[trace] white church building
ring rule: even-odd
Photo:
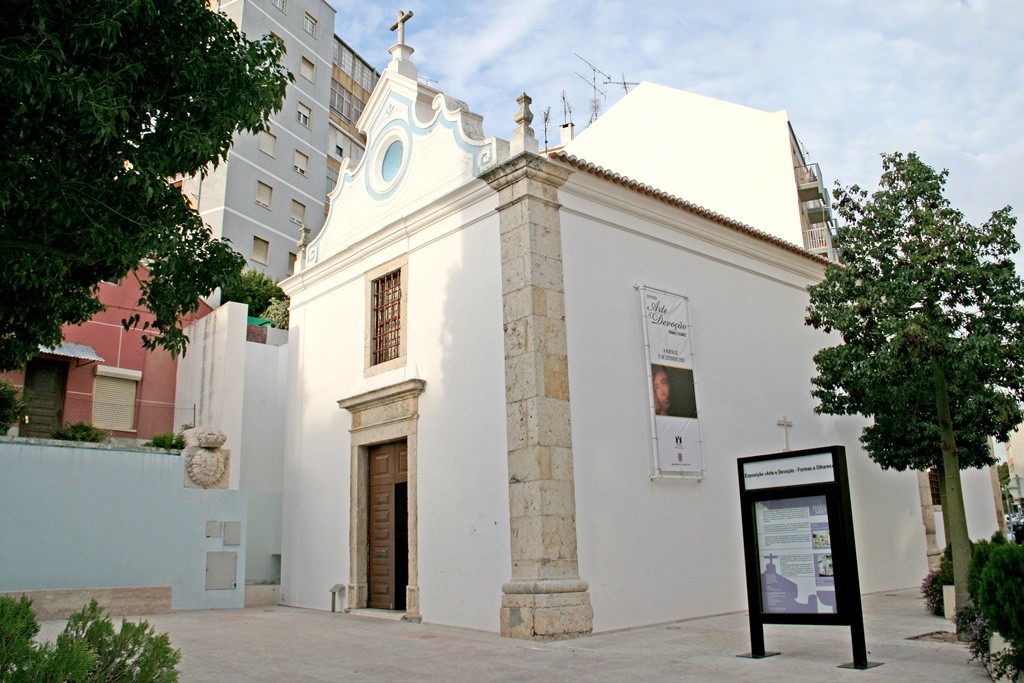
[[[861,584],[865,592],[917,586],[928,569],[917,475],[883,471],[859,448],[860,419],[815,415],[810,389],[815,351],[838,341],[804,325],[808,285],[821,280],[828,260],[804,248],[800,164],[790,151],[769,203],[756,179],[737,179],[717,197],[687,197],[686,166],[700,161],[672,155],[677,133],[669,118],[647,130],[641,143],[623,146],[637,128],[615,108],[674,106],[679,91],[643,84],[580,136],[553,153],[539,153],[525,96],[511,141],[484,137],[482,120],[464,104],[421,83],[401,31],[392,58],[358,122],[368,141],[363,160],[343,166],[324,229],[300,254],[301,270],[281,284],[291,301],[281,549],[281,604],[327,609],[334,590],[345,608],[401,610],[406,617],[542,640],[747,609],[736,460],[744,456],[837,444],[847,449]],[[972,537],[986,537],[996,528],[987,473],[967,472],[964,480]],[[670,399],[654,391],[660,374],[672,382]],[[774,219],[776,193],[783,196],[789,218]],[[659,174],[667,159],[681,170],[677,179]],[[785,121],[780,146],[789,149],[791,131]]]

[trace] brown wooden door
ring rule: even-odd
[[[393,610],[405,610],[405,591],[408,579],[407,512],[407,444],[403,441],[369,447],[369,480],[368,607]]]
[[[25,382],[25,391],[27,402],[27,422],[21,425],[19,434],[26,437],[49,438],[62,423],[68,366],[66,362],[44,359],[33,359],[27,363]]]

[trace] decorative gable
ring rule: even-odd
[[[358,164],[344,161],[337,186],[330,194],[330,211],[320,235],[306,248],[305,267],[316,264],[368,238],[400,227],[412,207],[424,207],[475,180],[481,170],[495,163],[499,155],[507,156],[508,143],[494,138],[483,139],[482,117],[470,111],[465,103],[418,82],[415,66],[406,58],[413,50],[400,42],[390,50],[395,57],[378,82],[357,125],[367,138],[367,150]]]

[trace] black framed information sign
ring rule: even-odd
[[[867,661],[856,554],[844,447],[839,446],[826,447],[739,458],[738,467],[751,640],[751,658],[764,658],[778,653],[764,651],[764,624],[850,625],[854,661],[840,666],[865,670],[879,664]]]

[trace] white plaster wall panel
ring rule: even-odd
[[[238,446],[245,455],[240,481],[240,488],[251,491],[280,492],[284,441],[284,396],[285,386],[281,372],[281,359],[287,354],[284,347],[246,341],[243,347],[245,378],[243,435]]]
[[[917,585],[925,570],[923,536],[913,474],[882,474],[858,452],[859,423],[814,416],[809,380],[813,371],[812,354],[825,338],[802,324],[807,295],[797,284],[801,278],[764,265],[774,280],[747,271],[745,257],[686,238],[688,250],[705,250],[714,260],[636,235],[647,231],[667,235],[636,220],[624,219],[622,229],[597,224],[573,214],[587,207],[563,193],[563,233],[573,429],[581,576],[591,584],[596,631],[746,608],[735,458],[783,449],[783,434],[775,422],[784,413],[795,422],[790,438],[793,449],[840,442],[848,449],[864,589]],[[638,297],[632,286],[639,281],[689,296],[698,405],[707,477],[703,482],[649,482],[650,462],[649,403]],[[894,540],[889,533],[893,517],[905,520],[912,532]],[[790,258],[782,252],[775,257],[783,264]]]
[[[970,469],[961,471],[961,481],[967,518],[969,537],[973,540],[990,539],[993,533],[997,530],[990,476],[987,469]],[[944,549],[946,544],[941,507],[935,507],[936,541],[940,549]]]
[[[227,436],[225,447],[232,451],[230,466],[229,488],[238,488],[245,455],[242,450],[243,418],[245,395],[245,337],[247,305],[230,302],[194,323],[187,331],[191,340],[188,353],[178,363],[175,405],[183,410],[195,405],[197,427],[213,427],[224,431]]]
[[[625,96],[565,147],[566,152],[799,245],[802,239],[787,115],[784,111],[766,112],[644,81]],[[659,149],[659,154],[650,154],[650,149]]]
[[[282,600],[285,604],[322,609],[329,609],[329,589],[335,584],[348,582],[349,487],[350,457],[349,414],[338,407],[337,400],[350,394],[347,389],[362,379],[363,280],[360,274],[358,279],[331,290],[297,308],[300,325],[298,336],[289,341],[298,347],[292,370],[290,400],[300,406],[298,418],[293,422],[299,438],[298,448],[286,459],[282,570]]]
[[[289,344],[285,347],[287,354],[288,380],[286,386],[284,448],[282,474],[282,505],[281,568],[279,603],[291,604],[298,591],[298,563],[293,567],[290,559],[299,557],[298,533],[291,531],[302,526],[302,505],[300,466],[305,439],[303,427],[304,410],[302,399],[305,382],[299,370],[303,357],[303,340],[305,329],[305,308],[295,308],[294,297],[289,320]]]
[[[246,459],[241,464],[240,489],[249,492],[246,574],[250,583],[256,581],[275,581],[279,579],[279,560],[273,556],[281,554],[281,516],[284,443],[286,376],[284,363],[287,355],[287,347],[247,342],[244,347],[245,359],[245,399],[243,434],[240,450]]]
[[[510,562],[500,264],[497,217],[430,243],[409,256],[409,363],[428,384],[420,399],[418,438],[419,553],[420,607],[424,620],[494,631],[497,627],[500,587],[509,578]]]

